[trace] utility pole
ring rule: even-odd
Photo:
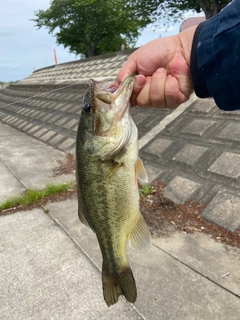
[[[56,50],[54,48],[54,64],[57,65],[58,64],[57,59]]]

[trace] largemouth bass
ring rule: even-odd
[[[102,277],[103,293],[105,301],[108,306],[115,304],[120,295],[124,295],[127,300],[132,303],[136,302],[137,292],[134,277],[126,257],[126,243],[138,251],[146,250],[150,245],[151,240],[148,228],[139,210],[139,203],[138,180],[142,183],[147,183],[147,176],[141,160],[138,156],[138,133],[137,128],[130,115],[130,102],[134,81],[134,75],[129,75],[120,86],[113,82],[109,83],[89,80],[89,86],[84,98],[81,116],[78,128],[76,147],[76,170],[78,190],[78,212],[80,221],[91,228],[96,234],[103,258],[102,269]]]

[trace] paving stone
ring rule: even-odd
[[[189,111],[201,113],[208,114],[212,114],[219,110],[215,103],[213,99],[209,98],[211,99],[197,99],[193,104],[193,105]]]
[[[4,120],[4,121],[8,122],[8,121],[11,117],[11,115],[7,115],[6,117],[4,113]],[[1,115],[1,119],[3,119],[2,117]]]
[[[63,112],[67,112],[69,108],[70,110],[71,106],[72,105],[69,105],[66,101],[66,104],[62,107],[57,109],[60,110]]]
[[[54,110],[58,110],[58,103],[54,101],[50,101],[50,103],[49,104],[44,106],[46,109]]]
[[[116,73],[116,71],[112,69],[108,69],[110,70],[105,70],[104,75],[105,73],[105,76],[115,75]]]
[[[82,101],[80,101],[79,104],[73,105],[68,110],[69,113],[76,113],[77,111],[81,111],[82,107]]]
[[[78,128],[78,124],[74,126],[71,130],[75,132],[77,132]]]
[[[24,131],[29,132],[27,131],[35,125],[31,123],[29,123],[24,127]]]
[[[191,144],[187,144],[174,156],[174,160],[184,163],[188,165],[193,166],[198,159],[208,150],[208,148]]]
[[[29,135],[34,134],[34,132],[35,132],[41,128],[40,126],[36,125],[35,124],[33,128],[32,126],[32,128],[28,130],[28,133],[31,134]]]
[[[206,119],[194,119],[181,130],[182,133],[185,133],[199,136],[203,136],[208,129],[214,124],[215,124],[215,121],[210,120]]]
[[[8,119],[8,123],[11,124],[12,124],[18,120],[19,119],[13,116],[12,116]]]
[[[27,108],[21,108],[23,109],[19,110],[19,113],[23,115],[27,115],[25,114],[28,113],[29,109]]]
[[[29,99],[29,100],[25,102],[26,104],[32,107],[39,108],[38,101],[33,99]]]
[[[220,109],[220,114],[223,116],[227,115],[228,116],[236,118],[237,115],[239,117],[240,114],[240,110],[235,110],[234,112],[232,111],[221,111]]]
[[[68,153],[70,153],[70,154],[75,156],[76,152],[76,142],[72,147],[68,149]]]
[[[146,118],[146,114],[141,112],[140,110],[139,112],[133,113],[132,114],[133,119],[135,123],[137,126],[141,124],[141,122],[145,120]]]
[[[159,156],[173,143],[173,141],[166,139],[156,138],[145,150],[144,148],[144,152],[146,152]]]
[[[66,96],[66,100],[69,101],[73,101],[71,100],[75,101],[76,100],[76,96],[78,96],[74,93],[70,93]]]
[[[28,114],[26,115],[29,117],[33,118],[33,115],[35,111],[33,110],[29,110]]]
[[[49,130],[45,128],[41,128],[41,129],[34,133],[33,136],[35,136],[37,138],[41,137],[42,135],[48,131]]]
[[[54,131],[50,131],[52,130],[49,131],[41,137],[41,141],[42,140],[46,142],[47,141],[57,133]]]
[[[57,134],[56,136],[49,140],[49,143],[54,146],[55,146],[60,142],[65,139],[66,139],[66,136],[62,134]]]
[[[151,129],[160,124],[160,123],[168,114],[172,112],[171,110],[162,109],[160,110],[155,110],[157,111],[156,113],[152,112],[148,118],[141,124],[141,128],[143,125],[146,130],[147,131],[151,130]]]
[[[64,123],[69,121],[70,119],[67,117],[62,116],[61,119],[60,119],[54,123],[54,124],[58,126],[62,126]]]
[[[15,123],[16,128],[17,127],[20,127],[18,126],[22,124],[24,120],[20,119]]]
[[[71,119],[63,125],[64,128],[69,129],[73,127],[74,125],[78,124],[79,120],[77,119]]]
[[[50,112],[48,113],[43,117],[42,116],[41,121],[45,122],[49,122],[47,121],[50,117],[51,119],[51,116],[54,114],[51,114]]]
[[[49,115],[48,119],[47,117],[45,121],[48,123],[55,124],[55,122],[61,118],[61,115],[57,114],[51,115],[53,114],[49,114]],[[43,118],[42,121],[44,121]]]
[[[36,117],[34,118],[39,120],[45,116],[46,116],[46,112],[40,112],[39,114],[35,116]]]
[[[27,121],[23,121],[21,125],[18,126],[18,128],[22,130],[22,129],[26,127],[27,124],[28,126],[28,122]]]
[[[232,231],[234,231],[240,228],[240,198],[230,194],[219,191],[217,194],[209,204],[203,211],[201,214],[202,217],[207,220]]]
[[[216,138],[219,138],[225,140],[240,141],[240,123],[228,123],[227,126],[216,135]]]
[[[240,154],[233,153],[229,152],[225,152],[220,155],[220,157],[209,167],[208,171],[216,173],[223,176],[231,178],[236,179],[240,176]]]
[[[67,139],[58,146],[61,150],[67,150],[69,147],[70,149],[74,146],[72,145],[75,145],[75,139],[69,138]]]
[[[199,184],[195,182],[185,178],[179,176],[175,176],[165,188],[164,191],[164,196],[169,199],[176,203],[183,203],[188,200],[190,200],[193,194],[200,186]]]
[[[40,104],[39,102],[38,108],[43,108],[43,105],[46,109],[46,105],[48,104],[48,102],[44,101],[40,101]],[[51,103],[49,103],[49,104],[50,104]]]
[[[40,107],[40,106],[42,103],[42,101],[38,100],[39,101],[35,101],[35,105],[36,107]]]

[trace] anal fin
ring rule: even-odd
[[[151,243],[151,235],[147,225],[143,218],[142,214],[140,212],[139,214],[139,219],[135,227],[132,231],[128,237],[129,242],[129,246],[133,249],[139,252],[145,251],[146,250],[150,247]]]

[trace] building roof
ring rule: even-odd
[[[189,18],[185,20],[184,20],[180,26],[180,32],[192,26],[197,25],[203,21],[207,20],[206,19],[204,15],[203,17],[195,17]]]

